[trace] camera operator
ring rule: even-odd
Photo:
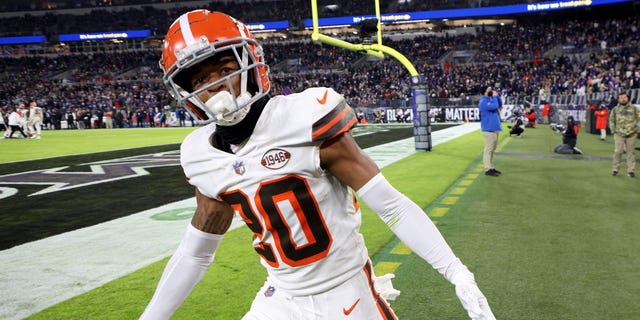
[[[485,143],[484,147],[483,160],[485,175],[492,176],[498,176],[502,173],[494,168],[493,158],[497,145],[499,134],[502,129],[501,125],[500,114],[502,106],[502,102],[496,91],[489,85],[484,91],[484,95],[480,99],[479,104],[481,128],[484,138]]]

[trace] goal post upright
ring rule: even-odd
[[[430,119],[428,109],[427,100],[428,96],[424,77],[420,75],[411,61],[398,51],[382,44],[381,16],[379,0],[375,0],[375,5],[377,24],[376,37],[377,35],[377,43],[367,44],[355,44],[320,33],[317,0],[311,0],[312,17],[313,29],[311,35],[312,40],[353,51],[362,53],[383,59],[386,54],[394,58],[402,64],[407,70],[411,77],[411,82],[413,118],[415,145],[416,150],[422,150],[431,151],[432,147]]]

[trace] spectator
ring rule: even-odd
[[[360,109],[358,109],[356,115],[358,122],[358,123],[362,124],[366,124],[367,122],[365,117],[365,113]]]
[[[77,129],[75,118],[76,118],[75,113],[70,110],[68,110],[66,114],[67,128],[68,129]]]
[[[396,121],[397,123],[401,123],[404,122],[404,112],[402,108],[398,107],[395,112]]]
[[[61,123],[63,115],[59,109],[55,107],[53,107],[51,113],[51,120],[53,125],[53,129],[56,130],[61,130]]]
[[[597,110],[594,112],[596,120],[595,126],[596,130],[598,130],[600,134],[600,140],[605,141],[606,139],[607,131],[608,117],[609,113],[604,104],[600,104]]]
[[[181,107],[180,107],[178,111],[178,115],[179,125],[180,127],[184,127],[185,126],[186,114],[185,109]]]
[[[559,126],[562,130],[562,143],[554,148],[554,152],[562,154],[582,154],[582,151],[576,147],[577,141],[577,137],[580,128],[579,124],[575,122],[573,116],[568,116],[566,126]]]
[[[535,128],[536,124],[536,120],[537,116],[533,108],[526,109],[524,117],[527,119],[527,123],[525,125],[526,128]]]
[[[522,117],[519,111],[515,111],[514,114],[514,121],[512,126],[507,126],[510,130],[510,136],[514,134],[518,137],[521,137],[521,135],[524,131],[523,125],[524,125],[522,118]]]
[[[494,168],[494,156],[501,128],[500,112],[502,107],[502,102],[500,96],[493,90],[491,86],[489,86],[484,90],[484,94],[480,99],[479,104],[481,128],[484,138],[483,166],[484,164],[485,175],[492,176],[499,176],[502,172]]]
[[[6,121],[4,115],[3,110],[0,106],[0,130],[5,131],[7,130]],[[4,133],[3,136],[4,137],[5,137]],[[6,132],[5,133],[6,135]]]
[[[93,115],[94,121],[92,121],[93,123],[94,128],[99,128],[97,129],[103,128],[104,118],[104,113],[102,109],[98,107],[94,109],[94,113]]]
[[[124,128],[125,126],[125,118],[123,114],[124,111],[116,109],[115,111],[114,118],[116,128]]]
[[[550,118],[549,118],[551,106],[549,102],[545,102],[542,108],[542,112],[541,113],[543,117],[543,124],[549,124],[550,122]]]
[[[113,110],[110,108],[108,108],[104,113],[104,118],[105,128],[108,129],[112,129],[113,127],[113,115],[114,117]]]
[[[577,143],[577,136],[579,132],[579,124],[575,123],[574,117],[572,116],[568,116],[567,118],[567,122],[566,127],[563,133],[563,143],[568,145],[572,148],[575,148]]]
[[[412,110],[411,108],[407,108],[404,110],[403,121],[407,123],[411,122],[412,118]]]
[[[612,168],[612,175],[617,176],[619,172],[622,153],[626,151],[627,157],[627,173],[629,177],[635,177],[635,144],[639,129],[640,121],[638,113],[634,105],[630,104],[628,94],[623,92],[618,95],[618,105],[613,108],[610,114],[609,122],[609,126],[614,136],[614,150]]]

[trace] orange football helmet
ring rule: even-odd
[[[233,125],[242,120],[248,112],[251,104],[269,93],[270,87],[268,75],[268,67],[264,62],[263,49],[243,23],[221,12],[211,12],[207,10],[194,10],[180,16],[170,27],[163,42],[162,55],[159,66],[164,70],[163,82],[171,94],[181,104],[185,105],[196,121],[203,123],[215,122],[221,125]],[[209,58],[220,53],[233,54],[241,69],[193,91],[180,81],[180,73]],[[227,82],[231,92],[223,91],[216,94],[207,101],[202,101],[196,95],[223,82]],[[240,92],[235,92],[231,83],[231,78],[240,76]]]

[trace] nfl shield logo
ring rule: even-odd
[[[246,171],[245,167],[243,163],[243,162],[236,161],[233,165],[233,168],[236,174],[241,175],[243,175]]]
[[[265,291],[264,293],[265,297],[270,297],[274,294],[275,290],[276,289],[272,286],[269,286]]]

